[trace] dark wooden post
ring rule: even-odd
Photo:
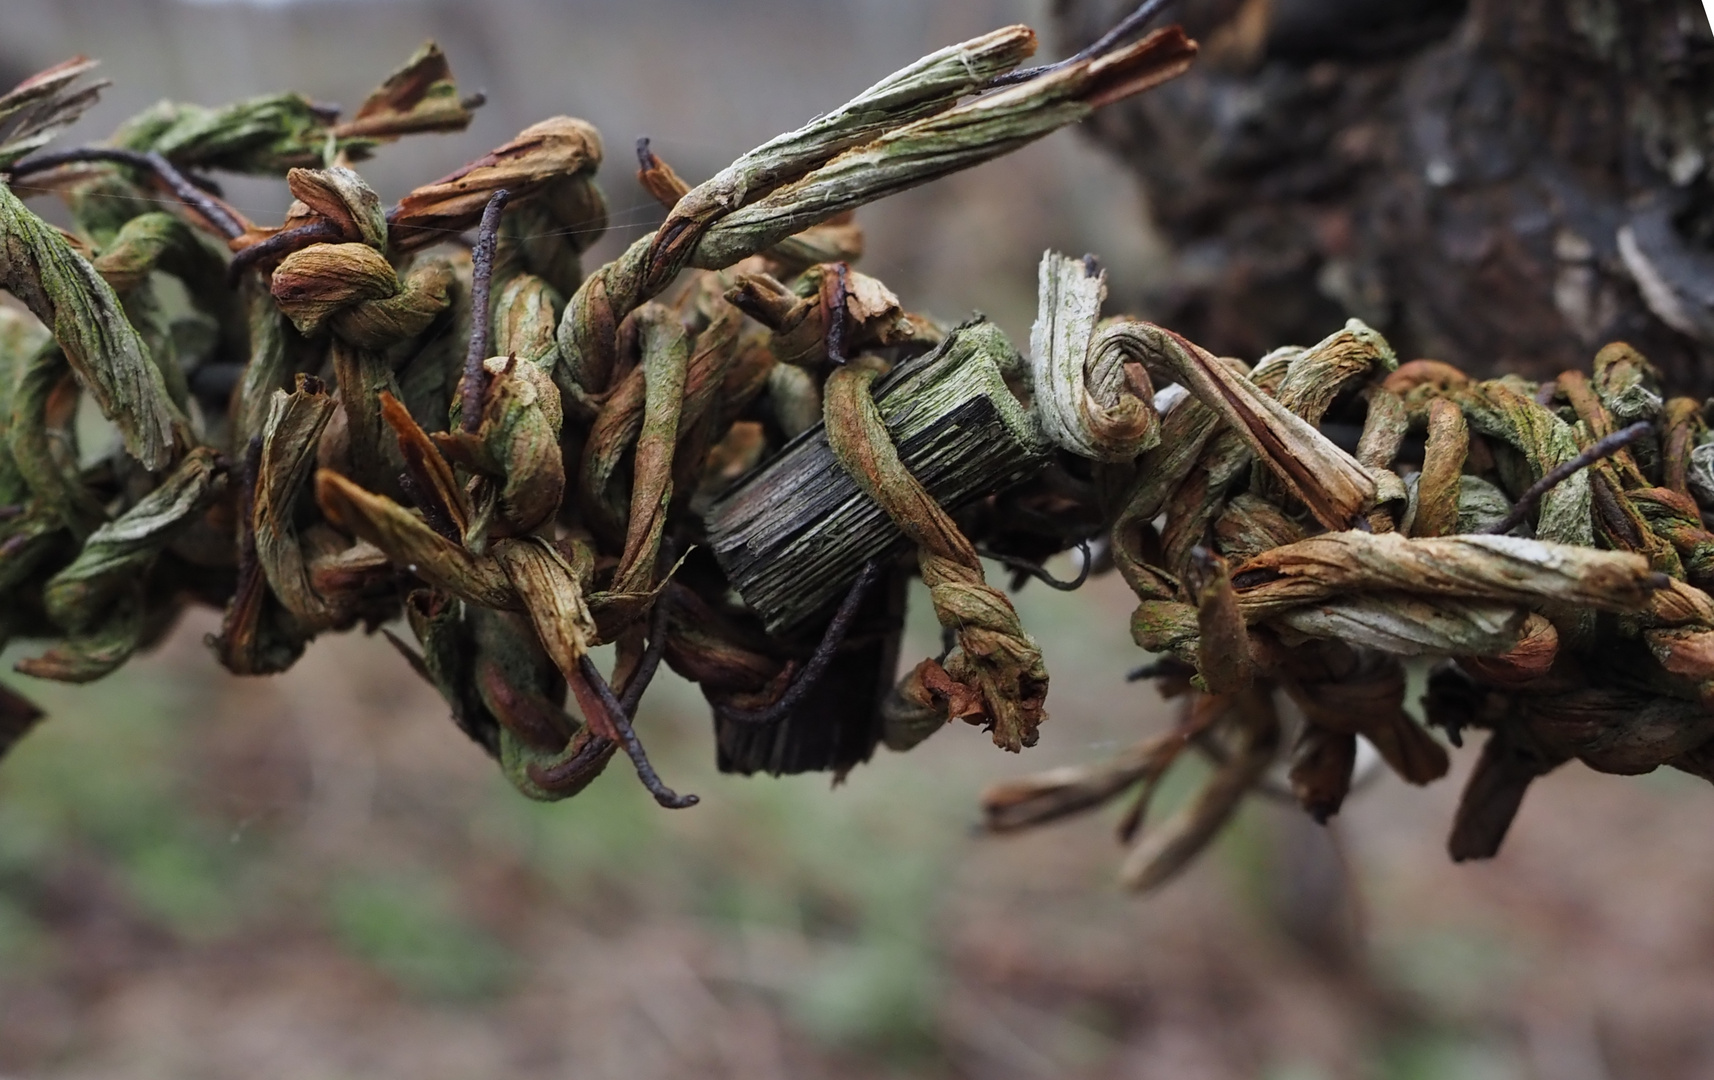
[[[714,504],[705,517],[709,544],[731,583],[772,632],[790,632],[824,613],[839,599],[866,559],[902,550],[904,538],[878,505],[863,494],[835,460],[820,424],[791,441],[775,459]],[[1029,477],[1046,463],[1047,449],[1035,421],[1007,387],[1003,373],[1021,360],[995,325],[978,320],[955,329],[936,349],[904,364],[876,384],[875,399],[906,467],[943,506],[953,510]]]

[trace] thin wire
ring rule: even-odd
[[[1617,452],[1655,429],[1650,421],[1639,421],[1626,428],[1602,438],[1575,457],[1550,471],[1528,489],[1524,493],[1504,518],[1483,532],[1503,536],[1523,522],[1530,512],[1550,490],[1576,473]]]
[[[1094,560],[1089,543],[1086,539],[1080,539],[1075,546],[1083,556],[1081,569],[1075,578],[1069,581],[1056,578],[1047,572],[1044,566],[1019,557],[1006,555],[979,548],[978,555],[1001,563],[1011,569],[1022,572],[1059,591],[1075,591],[1088,581]]]
[[[721,719],[745,725],[765,726],[779,722],[791,716],[809,693],[819,682],[843,643],[867,593],[880,576],[884,563],[878,559],[871,559],[864,566],[846,594],[810,659],[781,697],[772,705],[756,710],[744,710],[720,706],[716,711]]]

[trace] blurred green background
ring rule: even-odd
[[[542,807],[516,797],[383,640],[357,635],[319,641],[289,675],[241,682],[220,671],[201,642],[217,619],[198,612],[159,650],[101,684],[73,689],[6,675],[52,717],[0,764],[0,1077],[17,1078],[855,1078],[1650,1078],[1714,1076],[1714,792],[1678,774],[1625,780],[1566,770],[1537,785],[1497,862],[1453,867],[1443,837],[1473,749],[1455,751],[1455,776],[1424,792],[1379,778],[1325,831],[1289,808],[1258,801],[1204,861],[1158,896],[1138,902],[1115,889],[1111,813],[1004,840],[976,836],[976,794],[987,781],[1103,755],[1169,723],[1168,707],[1122,678],[1142,658],[1128,642],[1129,593],[1111,577],[1068,596],[1029,586],[1018,599],[1055,679],[1040,747],[1012,758],[972,728],[951,728],[904,757],[884,752],[831,791],[827,776],[745,780],[716,773],[705,708],[692,687],[663,676],[639,720],[665,778],[704,803],[680,814],[659,810],[619,764],[575,801]],[[15,77],[79,51],[101,58],[116,87],[66,142],[100,137],[123,116],[162,96],[212,103],[284,87],[351,105],[427,36],[444,44],[462,84],[490,95],[470,132],[390,147],[363,169],[389,201],[556,111],[591,119],[607,136],[614,228],[596,258],[647,230],[660,213],[631,181],[630,142],[642,133],[692,181],[930,49],[1014,20],[1046,28],[1047,4],[1001,0],[665,0],[196,4],[173,0],[0,0],[0,68]],[[1069,130],[1012,157],[863,211],[871,246],[863,264],[916,308],[950,320],[981,307],[1022,341],[1033,316],[1034,265],[1044,247],[1102,255],[1119,310],[1150,287],[1158,242],[1125,175]],[[280,218],[283,186],[249,181],[230,187],[231,201],[260,221]],[[907,659],[936,651],[932,619],[918,594]]]

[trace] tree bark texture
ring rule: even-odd
[[[1144,301],[1150,315],[1215,351],[1253,359],[1275,346],[1316,341],[1351,315],[1387,333],[1403,359],[1426,355],[1478,372],[1515,371],[1540,378],[1587,365],[1598,346],[1628,340],[1661,368],[1672,391],[1714,393],[1714,40],[1699,0],[1182,0],[1175,15],[1204,46],[1191,74],[1098,115],[1088,129],[1137,173],[1176,255],[1165,287]],[[1093,39],[1130,0],[1056,0],[1056,19],[1067,51]]]

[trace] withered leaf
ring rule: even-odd
[[[72,563],[49,580],[43,590],[43,602],[52,620],[69,631],[81,631],[101,620],[111,602],[130,589],[170,542],[191,526],[225,489],[225,472],[212,448],[199,448],[191,452],[160,485],[123,514],[92,532]]]
[[[1125,858],[1120,870],[1120,883],[1137,892],[1147,892],[1159,887],[1177,875],[1218,833],[1271,764],[1277,751],[1280,729],[1269,691],[1254,686],[1225,700],[1231,710],[1232,743],[1225,761],[1216,768],[1197,792],[1166,821],[1146,832]]]
[[[1335,640],[1400,656],[1492,656],[1505,653],[1518,646],[1529,611],[1514,604],[1473,602],[1459,599],[1380,592],[1362,596],[1330,599],[1286,611],[1270,619],[1270,625],[1304,637]]]
[[[141,644],[145,628],[145,612],[143,590],[140,584],[134,582],[106,609],[104,619],[98,624],[76,633],[36,656],[19,660],[15,666],[17,671],[34,677],[74,683],[94,681],[114,671],[133,655]]]
[[[467,101],[460,96],[447,59],[438,45],[432,41],[425,44],[364,101],[353,118],[333,128],[336,138],[387,141],[409,134],[424,132],[455,132],[465,130],[473,117],[472,106],[480,101]]]
[[[1136,351],[1168,369],[1202,404],[1216,412],[1326,529],[1344,529],[1373,504],[1376,497],[1376,484],[1359,463],[1319,432],[1314,426],[1204,350],[1176,334],[1151,324],[1136,322],[1124,324]]]
[[[1097,334],[1101,305],[1106,295],[1105,273],[1082,261],[1049,252],[1043,256],[1038,275],[1038,313],[1030,337],[1035,410],[1047,436],[1058,445],[1093,461],[1129,461],[1160,443],[1160,430],[1146,373],[1135,363],[1138,383],[1127,380],[1125,334]]]
[[[298,497],[309,477],[318,443],[335,409],[334,399],[319,381],[301,376],[294,392],[276,391],[264,427],[252,518],[258,562],[280,604],[310,627],[330,623],[332,615],[328,602],[314,587],[294,519]]]
[[[504,610],[517,610],[524,605],[503,568],[492,557],[476,555],[435,532],[423,520],[384,496],[372,494],[331,470],[321,469],[316,472],[316,499],[330,521],[376,545],[392,560],[430,584],[472,603]]]
[[[985,827],[994,832],[1009,832],[1031,827],[1097,808],[1148,777],[1166,769],[1188,743],[1183,732],[1173,731],[1141,741],[1112,757],[1093,764],[1066,766],[1026,777],[999,782],[984,789],[980,797]]]
[[[100,92],[110,84],[102,80],[77,90],[72,89],[74,83],[99,63],[82,56],[75,56],[27,78],[0,97],[0,172],[45,145],[61,130],[76,121],[97,99]]]
[[[393,220],[394,244],[397,250],[414,250],[475,226],[493,193],[504,188],[510,193],[512,206],[541,191],[554,179],[593,172],[602,160],[602,145],[597,129],[583,121],[561,115],[530,126],[509,142],[436,182],[416,188],[399,201]]]
[[[747,163],[746,172],[763,172],[763,156],[780,155],[770,177],[792,180],[747,205],[738,199],[713,204],[702,216],[708,218],[734,204],[742,207],[714,220],[689,256],[692,266],[718,270],[845,211],[1004,154],[1092,114],[1098,108],[1165,82],[1187,70],[1197,48],[1175,25],[1098,58],[1084,60],[885,131],[861,124],[873,137],[810,171],[796,172],[851,136],[843,132],[817,140],[794,133],[758,149],[732,167]],[[698,215],[703,188],[689,194],[660,230],[650,261],[664,263],[660,249],[679,235],[695,236],[676,219]],[[990,34],[985,51],[1015,65],[1019,43],[1001,36],[1019,30],[1035,44],[1025,27]],[[975,49],[954,58],[966,80],[974,74]],[[849,105],[816,121],[827,125],[851,115]],[[881,108],[871,114],[898,123]],[[725,192],[709,191],[705,198],[711,202]],[[745,190],[741,178],[733,186]]]
[[[127,451],[153,472],[168,466],[177,448],[191,441],[187,421],[169,396],[162,375],[139,334],[129,323],[113,290],[84,257],[74,252],[61,233],[36,216],[6,187],[0,184],[0,286],[17,296],[53,333],[82,385],[90,392],[103,414],[120,429]]]

